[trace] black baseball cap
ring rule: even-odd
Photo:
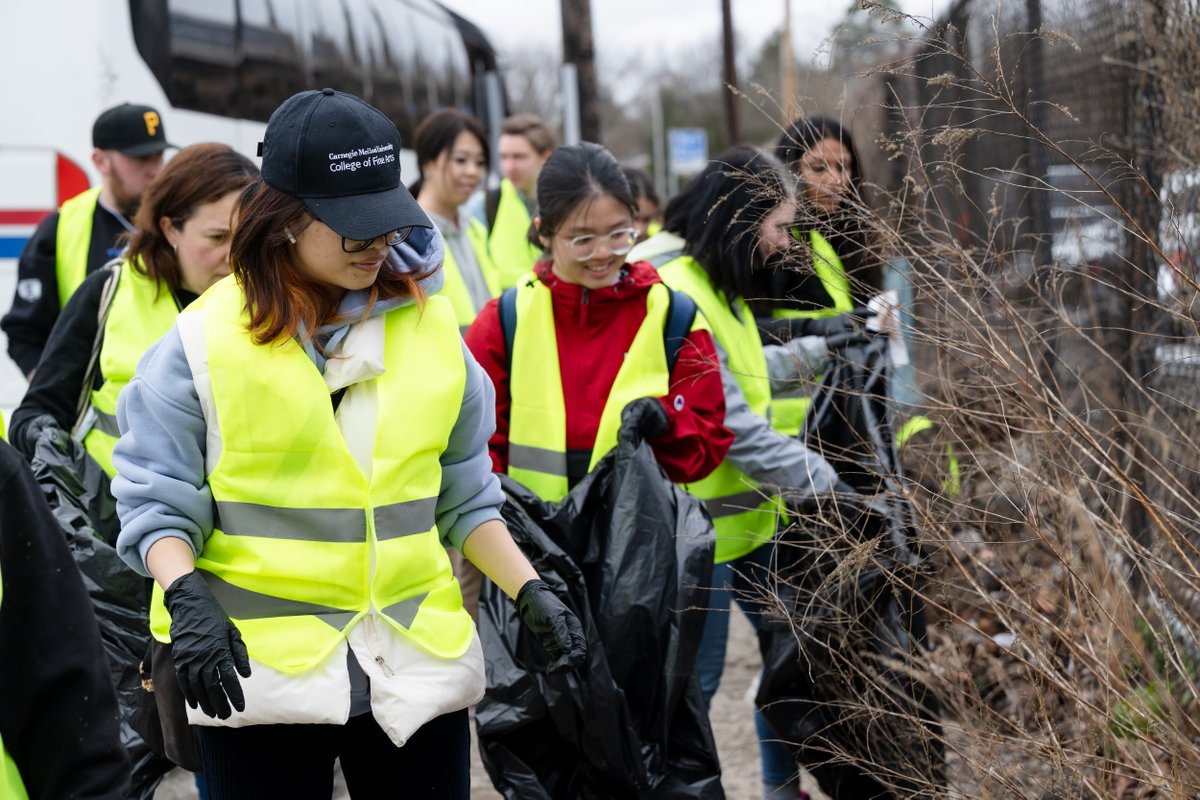
[[[260,148],[262,179],[275,189],[303,200],[313,215],[344,238],[365,240],[408,227],[434,227],[401,180],[400,157],[401,141],[397,128],[383,113],[354,95],[327,88],[302,92],[289,98],[271,115]]]
[[[149,106],[126,103],[104,111],[95,121],[92,136],[94,148],[115,150],[127,156],[138,157],[159,153],[174,146],[166,141],[164,126],[157,110]]]

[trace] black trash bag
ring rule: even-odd
[[[130,799],[149,800],[165,774],[175,766],[147,743],[147,739],[161,739],[158,716],[153,694],[143,690],[138,668],[148,650],[151,639],[148,618],[150,582],[132,570],[118,556],[114,547],[120,526],[106,473],[80,443],[55,428],[46,429],[37,441],[31,469],[68,543],[95,612],[122,714],[121,737],[132,766]]]
[[[887,388],[886,337],[847,336],[831,344],[832,358],[810,408],[801,436],[837,468],[844,482],[860,493],[799,506],[796,524],[779,534],[771,590],[777,600],[776,613],[766,618],[759,639],[765,667],[756,700],[777,738],[790,744],[798,761],[817,778],[823,791],[835,799],[928,797],[944,785],[942,741],[936,701],[917,677],[925,639],[924,607],[917,595],[923,559],[913,511],[899,489]]]
[[[676,488],[661,471],[650,449],[631,430],[623,429],[618,445],[560,504],[545,503],[510,477],[500,477],[507,496],[504,515],[512,535],[540,575],[578,616],[589,642],[588,662],[575,672],[546,676],[547,658],[535,638],[524,629],[513,604],[493,582],[484,580],[478,629],[487,659],[487,694],[475,709],[482,760],[496,788],[510,800],[632,798],[719,800],[724,797],[716,749],[695,670],[715,543],[712,524],[700,501]]]

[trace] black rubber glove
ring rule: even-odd
[[[164,592],[165,604],[172,617],[170,629],[172,654],[184,697],[192,708],[199,707],[206,715],[226,720],[231,714],[230,703],[238,712],[245,709],[244,695],[236,674],[249,677],[251,673],[247,651],[238,630],[229,619],[198,572],[194,571],[175,580]]]
[[[633,427],[644,439],[662,435],[670,429],[670,421],[667,414],[660,401],[655,398],[646,397],[633,400],[626,405],[622,412],[622,428]]]
[[[525,583],[518,592],[516,606],[519,614],[526,627],[537,636],[542,646],[552,659],[547,669],[547,674],[576,669],[585,662],[587,655],[587,642],[578,619],[542,580],[534,579]]]
[[[32,459],[35,453],[37,442],[45,430],[51,429],[55,431],[53,435],[59,443],[64,444],[67,437],[66,432],[62,430],[53,416],[48,414],[41,414],[30,420],[16,431],[12,444],[28,459]],[[63,447],[59,449],[67,449]]]

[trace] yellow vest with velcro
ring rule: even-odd
[[[465,330],[474,320],[478,313],[460,269],[452,252],[448,246],[444,250],[445,255],[443,264],[444,276],[444,284],[440,294],[449,300],[454,310],[461,329]],[[492,298],[500,293],[498,277],[487,253],[487,230],[477,219],[471,218],[466,231],[466,235],[475,255],[485,282]]]
[[[101,191],[101,187],[94,187],[67,201],[60,207],[56,236],[56,278],[60,311],[86,277],[95,210]]]
[[[830,242],[815,229],[809,232],[814,270],[832,303],[828,308],[807,310],[776,309],[771,315],[775,318],[822,318],[852,311],[854,307],[851,295],[849,279],[840,258]],[[776,394],[772,401],[772,427],[784,434],[794,436],[799,433],[811,401],[811,396],[787,393],[782,395]],[[794,228],[792,234],[798,240],[802,234]]]
[[[565,403],[550,289],[534,278],[518,283],[516,303],[516,326],[511,357],[508,474],[547,501],[560,501],[568,492]],[[621,423],[621,413],[628,403],[641,397],[662,397],[668,393],[670,380],[663,337],[670,308],[670,290],[661,282],[649,288],[646,315],[623,360],[606,401],[592,449],[589,471],[616,445]],[[698,313],[691,329],[707,329],[707,324]]]
[[[0,737],[0,797],[4,800],[28,800],[28,795],[19,771],[11,755],[5,746],[2,737]],[[2,576],[0,576],[0,602],[2,602],[3,592],[3,583]],[[18,690],[27,687],[11,687]]]
[[[105,381],[99,389],[92,389],[90,399],[94,419],[83,440],[85,447],[111,478],[116,474],[112,464],[112,450],[120,435],[116,419],[117,402],[120,393],[132,378],[140,360],[147,350],[171,329],[179,312],[176,300],[166,285],[150,278],[135,269],[131,262],[123,262],[105,324],[99,360],[99,371]]]
[[[488,239],[488,250],[490,261],[494,266],[499,291],[515,286],[520,278],[530,271],[542,254],[540,249],[529,243],[528,238],[531,219],[525,204],[513,183],[505,178],[500,184],[500,195],[496,216]]]
[[[772,403],[766,360],[755,320],[744,300],[738,297],[731,302],[715,288],[699,263],[689,256],[681,255],[662,265],[658,271],[669,286],[690,296],[704,314],[716,339],[727,354],[728,364],[753,413],[770,419]],[[717,564],[733,560],[756,549],[773,538],[782,508],[780,497],[764,497],[758,483],[725,460],[708,478],[684,487],[692,494],[704,500],[713,520],[717,538],[715,558]]]
[[[241,633],[251,658],[279,671],[295,675],[319,664],[369,611],[376,612],[401,635],[433,656],[456,659],[468,649],[474,632],[434,520],[441,482],[440,456],[446,448],[462,402],[466,373],[457,323],[447,299],[430,296],[422,308],[407,305],[361,325],[379,324],[386,371],[367,386],[353,385],[349,391],[374,391],[378,413],[370,479],[359,468],[343,439],[323,377],[296,340],[257,346],[248,335],[243,293],[233,278],[226,278],[182,314],[201,313],[215,418],[221,437],[221,453],[207,478],[215,505],[214,528],[195,564]],[[152,633],[166,642],[170,620],[157,588],[151,611]],[[411,425],[413,413],[420,413],[420,425]]]

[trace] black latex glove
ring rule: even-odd
[[[670,421],[667,414],[660,401],[655,398],[645,397],[636,399],[628,403],[622,411],[622,428],[632,427],[644,438],[650,438],[666,433],[670,427]]]
[[[249,677],[251,673],[247,651],[238,630],[229,619],[198,572],[194,571],[175,580],[164,592],[165,604],[172,617],[170,629],[172,654],[184,697],[192,708],[198,707],[208,716],[225,719],[231,715],[230,703],[238,712],[245,709],[244,695],[236,674]]]
[[[587,642],[578,619],[542,580],[535,579],[527,582],[521,587],[516,598],[516,607],[525,626],[538,637],[539,641],[552,660],[547,669],[547,674],[576,669],[585,662],[587,654]]]
[[[37,442],[45,430],[54,430],[53,435],[59,443],[65,444],[67,433],[61,429],[54,417],[48,414],[42,414],[35,417],[17,430],[12,443],[27,459],[33,459]]]

